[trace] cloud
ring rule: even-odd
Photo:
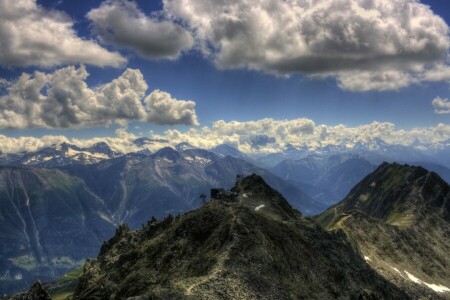
[[[409,86],[414,80],[410,73],[393,70],[389,70],[387,71],[382,71],[378,72],[374,71],[357,71],[345,72],[337,75],[338,85],[340,88],[351,91],[365,91],[376,90],[380,91],[395,90]]]
[[[232,122],[218,121],[208,127],[192,128],[184,132],[174,129],[170,129],[161,134],[150,132],[151,143],[136,145],[133,141],[141,137],[122,129],[117,129],[113,137],[98,137],[86,139],[68,138],[61,135],[55,136],[49,135],[41,137],[10,137],[0,134],[0,152],[5,153],[15,153],[23,151],[33,151],[56,144],[66,142],[82,147],[89,147],[99,142],[106,142],[116,151],[124,153],[135,152],[147,148],[152,151],[156,151],[162,147],[173,146],[181,142],[187,142],[197,147],[209,149],[221,144],[229,144],[246,153],[257,154],[266,154],[278,152],[293,147],[314,150],[322,147],[331,146],[341,147],[343,149],[353,147],[356,143],[361,142],[369,145],[377,140],[381,139],[390,144],[398,144],[408,146],[419,146],[423,149],[436,149],[441,145],[447,145],[450,138],[450,125],[440,123],[433,127],[415,128],[408,130],[396,129],[395,125],[391,123],[374,122],[353,127],[349,127],[341,124],[335,125],[316,124],[310,119],[300,118],[302,119],[284,120],[264,119],[246,122],[230,121]]]
[[[435,113],[440,114],[450,114],[450,101],[449,103],[448,99],[443,99],[439,97],[436,97],[432,102],[432,104],[434,108]]]
[[[37,5],[36,0],[0,0],[0,65],[7,66],[42,66],[46,67],[64,64],[82,63],[98,66],[110,66],[117,67],[126,63],[126,59],[116,52],[111,52],[99,45],[94,41],[78,37],[73,27],[74,23],[68,16],[61,12],[54,10],[47,10],[41,6]]]
[[[14,82],[8,84],[6,95],[0,96],[0,128],[14,128],[18,129],[29,128],[83,128],[109,125],[114,122],[122,125],[128,121],[140,121],[158,124],[173,125],[177,124],[194,125],[198,124],[195,112],[195,102],[172,99],[169,94],[156,90],[143,101],[148,86],[139,70],[127,69],[122,75],[108,83],[99,86],[95,88],[89,88],[85,81],[89,74],[84,66],[79,67],[69,66],[50,73],[36,71],[33,75],[24,73]]]
[[[211,1],[206,0],[163,0],[165,13],[171,18],[182,22],[193,32],[201,50],[220,68],[247,68],[284,76],[298,73],[309,76],[334,77],[341,88],[356,91],[398,89],[423,80],[443,80],[429,74],[428,70],[440,67],[448,68],[447,61],[450,46],[449,29],[444,20],[435,14],[429,7],[414,0],[319,0],[315,1],[303,0],[280,1],[272,0]]]
[[[169,125],[182,124],[197,125],[199,124],[195,112],[195,102],[191,101],[181,101],[173,98],[169,93],[158,90],[156,90],[144,99],[145,107],[148,112],[147,119],[156,124]]]
[[[100,7],[90,11],[87,16],[93,23],[93,27],[94,31],[104,43],[110,44],[118,47],[130,49],[134,51],[142,57],[149,59],[175,59],[179,57],[181,52],[192,48],[194,41],[190,33],[182,27],[169,20],[164,20],[157,16],[146,16],[143,12],[139,10],[135,2],[120,0],[112,0],[103,2]]]
[[[151,138],[168,140],[174,145],[181,142],[187,142],[197,147],[209,149],[221,144],[229,144],[246,153],[259,153],[264,154],[278,152],[291,146],[299,148],[307,148],[312,150],[330,145],[345,148],[353,147],[356,143],[361,142],[370,144],[379,138],[391,144],[412,145],[418,142],[423,145],[433,145],[450,139],[450,125],[440,124],[434,127],[422,128],[415,128],[408,130],[396,129],[394,124],[385,122],[374,122],[354,127],[348,127],[342,124],[332,126],[322,124],[318,125],[312,120],[303,118],[291,120],[276,120],[268,118],[255,121],[243,122],[233,121],[229,122],[221,121],[214,122],[211,127],[192,128],[185,132],[172,129],[160,134],[153,134]],[[255,141],[264,141],[255,147]]]
[[[36,151],[43,148],[64,143],[68,143],[76,145],[80,147],[90,147],[99,142],[105,142],[109,144],[113,150],[123,153],[135,152],[141,150],[132,142],[139,137],[122,129],[117,129],[115,132],[115,136],[111,137],[98,137],[87,139],[83,139],[69,138],[62,135],[47,135],[40,137],[25,136],[17,137],[9,137],[4,135],[0,135],[0,153],[17,153],[26,151],[27,152]]]

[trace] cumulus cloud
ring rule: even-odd
[[[212,59],[219,68],[248,68],[280,75],[289,75],[297,73],[313,76],[330,76],[336,78],[340,87],[351,91],[385,90],[397,89],[424,80],[441,80],[447,71],[432,75],[429,71],[436,72],[438,67],[448,69],[447,61],[450,44],[448,27],[444,20],[435,14],[429,7],[414,0],[319,0],[315,1],[303,0],[292,0],[288,1],[268,0],[215,1],[203,0],[163,0],[166,14],[173,19],[182,21],[193,32],[204,54]]]
[[[148,96],[144,100],[146,110],[148,111],[147,119],[156,124],[167,125],[183,124],[198,125],[198,121],[195,112],[195,102],[191,101],[180,101],[173,98],[169,93],[158,90],[155,90]]]
[[[392,144],[412,145],[418,142],[424,145],[430,145],[443,142],[450,139],[450,125],[440,124],[434,127],[424,128],[416,128],[409,130],[396,129],[394,124],[390,123],[373,122],[355,127],[348,127],[342,124],[333,126],[322,124],[318,125],[309,119],[282,120],[265,119],[247,122],[230,121],[232,122],[218,121],[213,123],[211,127],[192,128],[186,132],[171,129],[160,135],[153,134],[152,138],[170,140],[174,145],[180,142],[187,142],[197,147],[209,149],[221,144],[229,144],[246,153],[274,153],[291,146],[298,148],[316,149],[330,145],[346,148],[350,148],[359,142],[370,144],[378,138]],[[260,142],[257,148],[254,144],[255,140],[263,140],[264,144]]]
[[[121,128],[115,131],[115,135],[111,137],[98,137],[87,139],[83,139],[69,138],[62,135],[47,135],[40,137],[25,136],[17,137],[9,137],[4,135],[0,135],[0,153],[15,153],[36,151],[45,147],[49,147],[53,145],[57,145],[63,143],[68,143],[76,145],[80,147],[90,147],[99,142],[105,142],[109,144],[114,151],[125,153],[141,150],[132,142],[139,137],[129,132],[122,128]]]
[[[37,4],[35,0],[0,0],[0,65],[7,66],[42,66],[46,67],[63,64],[81,63],[99,66],[112,66],[117,67],[126,63],[126,59],[116,52],[111,52],[99,45],[94,41],[78,37],[73,27],[74,23],[68,16],[61,12],[54,10],[48,10]]]
[[[441,123],[433,127],[415,128],[408,130],[396,129],[395,125],[391,123],[374,122],[354,127],[349,127],[341,124],[332,126],[323,124],[317,125],[311,119],[303,119],[285,120],[263,119],[254,121],[244,122],[230,121],[232,122],[218,121],[208,127],[192,128],[184,132],[174,129],[170,129],[161,134],[150,132],[151,144],[135,144],[134,140],[141,137],[121,129],[116,130],[115,136],[84,139],[68,138],[64,136],[22,137],[17,138],[0,135],[0,151],[4,153],[12,153],[24,151],[33,151],[56,144],[64,142],[74,144],[80,147],[89,147],[98,142],[106,142],[116,151],[124,153],[135,152],[147,148],[154,152],[162,147],[173,146],[181,142],[188,142],[194,146],[206,149],[210,149],[221,144],[229,144],[246,153],[257,154],[265,154],[277,152],[294,147],[312,150],[327,146],[337,146],[343,148],[352,148],[356,143],[361,142],[369,145],[379,139],[391,144],[399,144],[407,146],[420,146],[425,149],[434,149],[433,147],[441,145],[447,145],[450,138],[450,125]]]
[[[178,58],[182,51],[192,48],[194,40],[190,33],[182,27],[169,20],[164,20],[157,16],[146,16],[143,12],[139,10],[135,2],[120,0],[110,0],[102,3],[100,7],[90,11],[87,16],[93,23],[94,32],[98,35],[103,42],[135,51],[142,57],[150,59],[174,59]]]
[[[435,113],[440,114],[450,114],[450,101],[447,99],[443,99],[439,97],[436,97],[432,102],[432,104],[434,108]]]
[[[129,121],[140,121],[171,125],[179,124],[198,125],[195,109],[195,102],[172,99],[170,94],[156,90],[143,101],[148,86],[139,70],[127,69],[122,75],[108,83],[92,88],[88,87],[85,81],[89,74],[84,66],[77,67],[69,66],[50,73],[36,71],[33,75],[24,73],[14,82],[8,84],[6,95],[0,96],[0,128],[80,128],[110,125],[113,122],[120,124]]]

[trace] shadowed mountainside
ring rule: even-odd
[[[384,163],[374,172],[353,188],[346,198],[320,215],[317,219],[326,228],[331,231],[341,231],[345,233],[371,266],[386,278],[406,291],[414,297],[445,298],[450,298],[450,258],[449,254],[450,244],[450,186],[435,173],[427,171],[423,168],[404,165]]]
[[[152,220],[141,230],[130,230],[125,226],[120,227],[113,238],[103,245],[97,260],[87,262],[75,294],[74,299],[101,299],[109,297],[124,298],[135,296],[180,299],[315,299],[348,298],[361,299],[408,298],[400,290],[377,275],[353,249],[346,239],[339,235],[328,233],[310,219],[305,219],[276,191],[271,188],[259,176],[253,175],[243,179],[232,190],[236,195],[229,200],[214,200],[199,209],[176,218],[169,217],[160,222]]]

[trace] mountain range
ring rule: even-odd
[[[329,299],[338,297],[352,299],[409,298],[405,293],[373,271],[342,236],[326,232],[311,220],[303,218],[280,194],[265,183],[260,176],[251,175],[236,183],[230,192],[235,196],[225,199],[214,199],[199,209],[175,218],[170,216],[161,221],[151,220],[143,229],[132,231],[126,226],[120,227],[112,239],[103,244],[98,259],[87,261],[74,294],[73,299],[103,299],[108,298],[133,299]]]
[[[33,164],[0,167],[0,191],[1,223],[0,234],[7,243],[1,245],[0,251],[0,293],[11,292],[29,285],[37,276],[45,280],[59,275],[81,265],[84,259],[94,256],[101,243],[113,233],[115,227],[125,222],[132,228],[137,228],[151,217],[163,218],[169,214],[176,215],[196,208],[201,204],[200,194],[207,193],[214,187],[227,188],[232,187],[237,174],[259,174],[284,194],[294,207],[311,214],[327,208],[315,202],[295,186],[270,173],[243,160],[231,157],[221,157],[211,152],[182,145],[178,149],[164,148],[152,154],[133,153],[117,157],[113,151],[103,151],[104,155],[111,155],[111,159],[103,159],[96,163],[89,163],[85,160],[78,160],[78,156],[67,156],[71,145],[64,145],[52,148],[53,153],[58,153],[58,159],[47,159],[48,149],[27,156],[39,159],[32,160]],[[101,148],[75,150],[80,152],[99,153]]]
[[[186,143],[160,148],[161,145],[169,145],[170,141],[141,138],[133,142],[138,147],[147,147],[136,152],[125,154],[113,149],[106,143],[99,143],[85,148],[65,143],[31,152],[0,155],[0,234],[7,243],[0,246],[0,294],[13,292],[30,285],[37,278],[44,280],[54,278],[82,264],[86,258],[95,256],[102,242],[112,236],[115,227],[126,222],[132,230],[138,228],[153,216],[159,219],[165,218],[168,214],[177,215],[198,208],[201,204],[200,194],[208,194],[211,188],[231,188],[238,174],[258,174],[272,187],[279,191],[290,204],[305,215],[319,214],[345,197],[358,182],[377,168],[375,164],[380,155],[369,150],[388,152],[385,145],[379,141],[383,147],[359,147],[358,153],[330,147],[314,154],[306,155],[307,150],[290,147],[286,152],[289,158],[270,168],[264,168],[260,157],[248,155],[229,145],[222,145],[210,150],[200,149]],[[438,163],[428,160],[423,161],[415,160],[414,164],[423,166],[438,173],[448,181],[450,177],[450,170]],[[424,156],[409,156],[405,154],[403,158],[424,159]]]

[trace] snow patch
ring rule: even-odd
[[[367,261],[371,261],[370,257],[366,256],[364,256],[364,259]]]
[[[209,159],[198,156],[195,156],[195,160],[201,164],[205,164],[204,165],[211,163],[211,160]]]
[[[255,211],[258,211],[262,208],[266,206],[263,204],[258,206],[255,208]]]
[[[405,272],[409,279],[414,282],[420,284],[422,281],[416,277],[405,270]]]
[[[366,194],[362,194],[357,198],[361,201],[363,201],[363,202],[368,200],[368,195]]]
[[[438,293],[449,292],[450,292],[450,289],[447,287],[442,285],[430,284],[423,281],[411,274],[405,270],[405,272],[409,279],[415,283],[424,285]]]
[[[107,159],[109,158],[106,154],[94,152],[95,153],[84,151],[80,151],[69,148],[66,153],[66,155],[69,157],[73,157],[71,158],[76,159],[75,155],[76,156],[81,155],[95,159]]]

